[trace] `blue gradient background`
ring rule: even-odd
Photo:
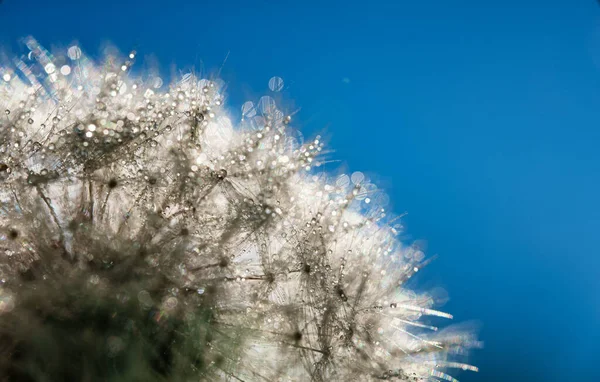
[[[337,2],[277,1],[123,1],[43,1],[5,0],[0,6],[0,42],[9,53],[19,51],[17,39],[31,34],[48,47],[55,43],[65,46],[77,39],[86,52],[97,55],[103,42],[111,41],[124,51],[134,47],[143,55],[152,54],[165,74],[175,62],[179,68],[219,68],[230,51],[222,76],[230,85],[230,104],[237,105],[266,91],[269,77],[279,74],[286,82],[286,96],[303,109],[295,119],[308,137],[324,130],[337,157],[350,168],[373,174],[390,193],[395,213],[410,212],[404,221],[412,238],[428,241],[428,253],[441,256],[418,277],[422,286],[442,285],[453,298],[442,308],[454,314],[456,321],[480,320],[485,348],[470,359],[482,369],[479,374],[459,373],[460,381],[600,381],[600,269],[600,203],[600,6],[592,0],[423,1],[341,1]]]

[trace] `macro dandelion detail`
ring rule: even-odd
[[[0,121],[0,279],[0,374],[8,381],[104,380],[345,381],[391,380],[402,381],[449,380],[451,369],[478,370],[458,360],[479,344],[469,330],[435,327],[426,317],[452,318],[449,314],[434,310],[435,297],[406,289],[405,282],[429,261],[418,248],[401,242],[397,236],[401,229],[383,208],[386,196],[360,172],[334,176],[320,170],[326,155],[320,136],[304,143],[293,126],[291,115],[281,110],[270,95],[242,104],[241,119],[235,122],[224,106],[224,83],[217,79],[204,79],[188,72],[164,90],[161,78],[132,74],[135,51],[122,59],[113,55],[97,66],[75,45],[62,54],[52,55],[31,38],[25,39],[30,54],[0,69],[0,106],[3,111]],[[283,89],[283,79],[273,76],[268,85],[272,93]]]

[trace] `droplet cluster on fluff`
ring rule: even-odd
[[[55,56],[28,37],[29,54],[0,69],[0,247],[0,373],[12,380],[195,380],[282,381],[455,380],[446,369],[477,369],[457,360],[478,343],[468,330],[452,328],[438,330],[432,321],[452,316],[432,309],[436,298],[405,289],[405,282],[426,263],[422,251],[397,239],[401,227],[385,214],[385,196],[362,174],[330,176],[320,171],[325,146],[319,137],[304,143],[292,126],[291,116],[281,111],[269,95],[243,105],[241,121],[234,123],[224,107],[223,82],[186,73],[165,91],[160,78],[130,73],[136,52],[122,59],[112,55],[101,65],[93,64],[76,45]],[[281,90],[284,82],[276,76],[268,83],[272,92]]]

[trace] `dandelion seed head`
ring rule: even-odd
[[[301,381],[396,380],[405,381],[452,378],[440,369],[477,370],[473,366],[455,361],[455,357],[478,345],[470,330],[437,330],[426,317],[451,318],[448,314],[433,309],[436,298],[408,290],[405,283],[428,262],[423,253],[396,238],[401,227],[384,208],[388,198],[363,172],[333,176],[322,169],[324,143],[320,137],[306,141],[293,125],[292,118],[270,95],[242,104],[239,122],[227,112],[223,82],[188,73],[165,89],[160,77],[135,78],[130,69],[137,52],[131,52],[125,62],[111,56],[100,66],[84,55],[78,45],[67,48],[66,57],[49,55],[33,38],[27,39],[34,63],[18,66],[21,73],[0,84],[0,110],[6,110],[0,121],[0,244],[8,255],[0,258],[0,334],[11,347],[19,341],[32,352],[39,350],[28,332],[45,334],[56,342],[57,354],[85,354],[114,366],[94,373],[107,377],[128,372],[126,355],[139,350],[145,357],[139,372],[179,380],[284,380]],[[60,330],[76,323],[107,350],[100,355],[85,347],[85,336],[75,346],[64,341]],[[89,371],[65,361],[68,371],[48,367],[47,374],[76,380]],[[0,371],[26,373],[33,359],[16,360],[7,355]],[[31,324],[26,331],[18,323],[35,310],[55,326]],[[267,85],[274,93],[283,90],[283,79],[273,76]],[[94,326],[97,321],[107,322],[105,329]],[[68,58],[74,63],[56,68]]]

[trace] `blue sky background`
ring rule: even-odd
[[[0,42],[6,51],[18,51],[18,39],[31,34],[49,48],[52,44],[67,46],[76,39],[87,53],[98,54],[103,43],[109,40],[125,52],[134,47],[143,55],[152,55],[165,74],[172,67],[218,69],[230,51],[221,76],[230,84],[230,104],[238,106],[265,93],[270,76],[279,75],[285,80],[285,97],[302,110],[295,119],[307,137],[325,131],[338,158],[350,169],[368,172],[389,192],[395,213],[408,212],[405,222],[410,236],[428,242],[427,253],[441,256],[418,277],[422,286],[443,285],[452,299],[443,307],[455,315],[455,321],[480,320],[485,348],[470,359],[482,369],[478,374],[460,373],[460,381],[600,381],[600,233],[600,15],[600,7],[595,0],[520,0],[322,1],[115,1],[48,1],[4,0],[0,5]]]

